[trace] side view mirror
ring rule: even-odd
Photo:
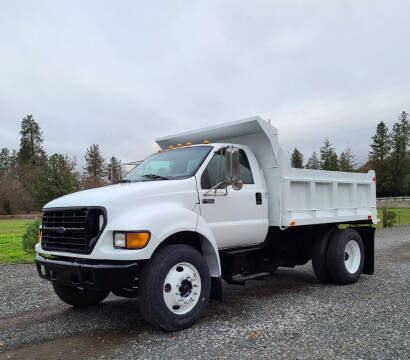
[[[226,176],[225,177],[225,182],[226,186],[232,185],[233,190],[239,190],[242,188],[243,184],[242,180],[240,180],[240,162],[239,157],[240,153],[239,149],[232,146],[228,146],[225,150],[225,159],[226,163],[225,172]]]

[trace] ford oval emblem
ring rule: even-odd
[[[57,233],[62,234],[64,234],[66,230],[64,227],[60,227],[58,228],[57,229]]]

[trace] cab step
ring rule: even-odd
[[[233,284],[240,285],[244,285],[246,281],[251,280],[265,279],[263,278],[266,276],[271,274],[268,272],[259,272],[261,273],[257,273],[244,276],[245,275],[237,274],[233,276],[232,277],[230,283]]]

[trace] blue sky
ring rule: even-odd
[[[126,161],[141,159],[157,149],[154,138],[176,132],[256,115],[269,119],[278,129],[282,146],[291,151],[295,145],[303,152],[306,159],[313,150],[317,151],[327,135],[339,152],[350,146],[360,162],[366,160],[370,141],[378,122],[384,120],[390,127],[402,110],[410,111],[410,28],[408,18],[410,2],[400,1],[188,1],[7,1],[2,3],[0,17],[0,147],[18,148],[20,120],[30,112],[40,124],[45,136],[45,148],[49,154],[57,152],[75,156],[81,164],[86,147],[93,143],[99,143],[106,157],[114,155]]]

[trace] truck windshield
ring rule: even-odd
[[[127,174],[124,180],[132,182],[136,181],[159,180],[178,179],[187,178],[195,174],[195,173],[212,148],[211,146],[194,146],[177,149],[169,150],[154,154],[150,156]]]

